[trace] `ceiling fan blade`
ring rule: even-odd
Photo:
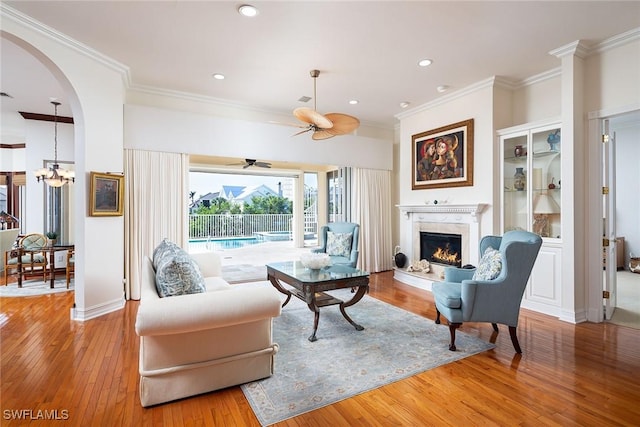
[[[321,129],[316,131],[315,131],[312,136],[313,141],[314,140],[323,140],[331,138],[335,136],[335,134],[330,130],[325,130]]]
[[[299,107],[294,110],[293,113],[295,117],[304,122],[314,125],[319,128],[326,129],[332,128],[333,124],[331,121],[321,114],[307,107]]]
[[[254,163],[255,166],[265,168],[271,168],[271,163],[263,162],[262,162],[259,161]]]
[[[313,128],[309,126],[303,130],[296,133],[292,135],[292,137],[297,136],[299,135],[310,131],[314,129]]]
[[[309,125],[306,125],[298,123],[290,123],[274,121],[270,121],[267,123],[274,124],[285,126],[301,128],[305,128]]]
[[[337,135],[341,135],[345,134],[350,133],[359,127],[360,123],[359,119],[355,117],[346,114],[338,113],[327,113],[325,116],[333,122],[333,127],[329,130],[332,134]]]

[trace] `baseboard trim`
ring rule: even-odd
[[[119,299],[108,302],[101,304],[85,309],[80,309],[76,307],[71,308],[70,311],[71,320],[78,321],[85,321],[93,319],[109,313],[117,311],[124,308],[126,302],[124,298]]]

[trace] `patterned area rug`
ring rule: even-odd
[[[294,297],[282,310],[282,315],[274,320],[274,340],[281,347],[275,358],[274,376],[265,379],[242,385],[242,389],[261,425],[269,425],[296,416],[439,366],[494,348],[493,344],[471,337],[460,331],[456,334],[457,352],[448,351],[449,331],[447,326],[435,324],[433,320],[421,317],[365,295],[361,301],[345,310],[353,320],[364,327],[364,331],[357,331],[342,316],[337,305],[321,309],[316,342],[307,341],[313,330],[313,314],[306,305]],[[330,293],[344,300],[350,298],[348,289]]]
[[[6,286],[0,286],[0,297],[11,297],[32,296],[49,294],[61,292],[74,291],[74,282],[72,278],[69,289],[66,288],[66,279],[56,279],[54,283],[54,289],[50,288],[50,284],[48,280],[45,284],[41,279],[35,279],[33,280],[23,281],[22,288],[18,288],[17,283],[11,283]]]

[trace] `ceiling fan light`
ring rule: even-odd
[[[258,9],[251,5],[245,4],[238,7],[238,11],[242,16],[249,17],[255,17],[258,13]]]

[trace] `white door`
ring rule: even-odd
[[[615,155],[615,133],[610,133],[609,124],[609,119],[604,119],[603,124],[603,209],[604,214],[603,227],[603,256],[606,260],[604,274],[604,290],[603,294],[605,319],[610,320],[617,305],[617,289],[616,274],[617,270],[616,261],[617,257],[616,248],[616,220],[615,169],[616,158]],[[608,240],[608,247],[606,244]]]

